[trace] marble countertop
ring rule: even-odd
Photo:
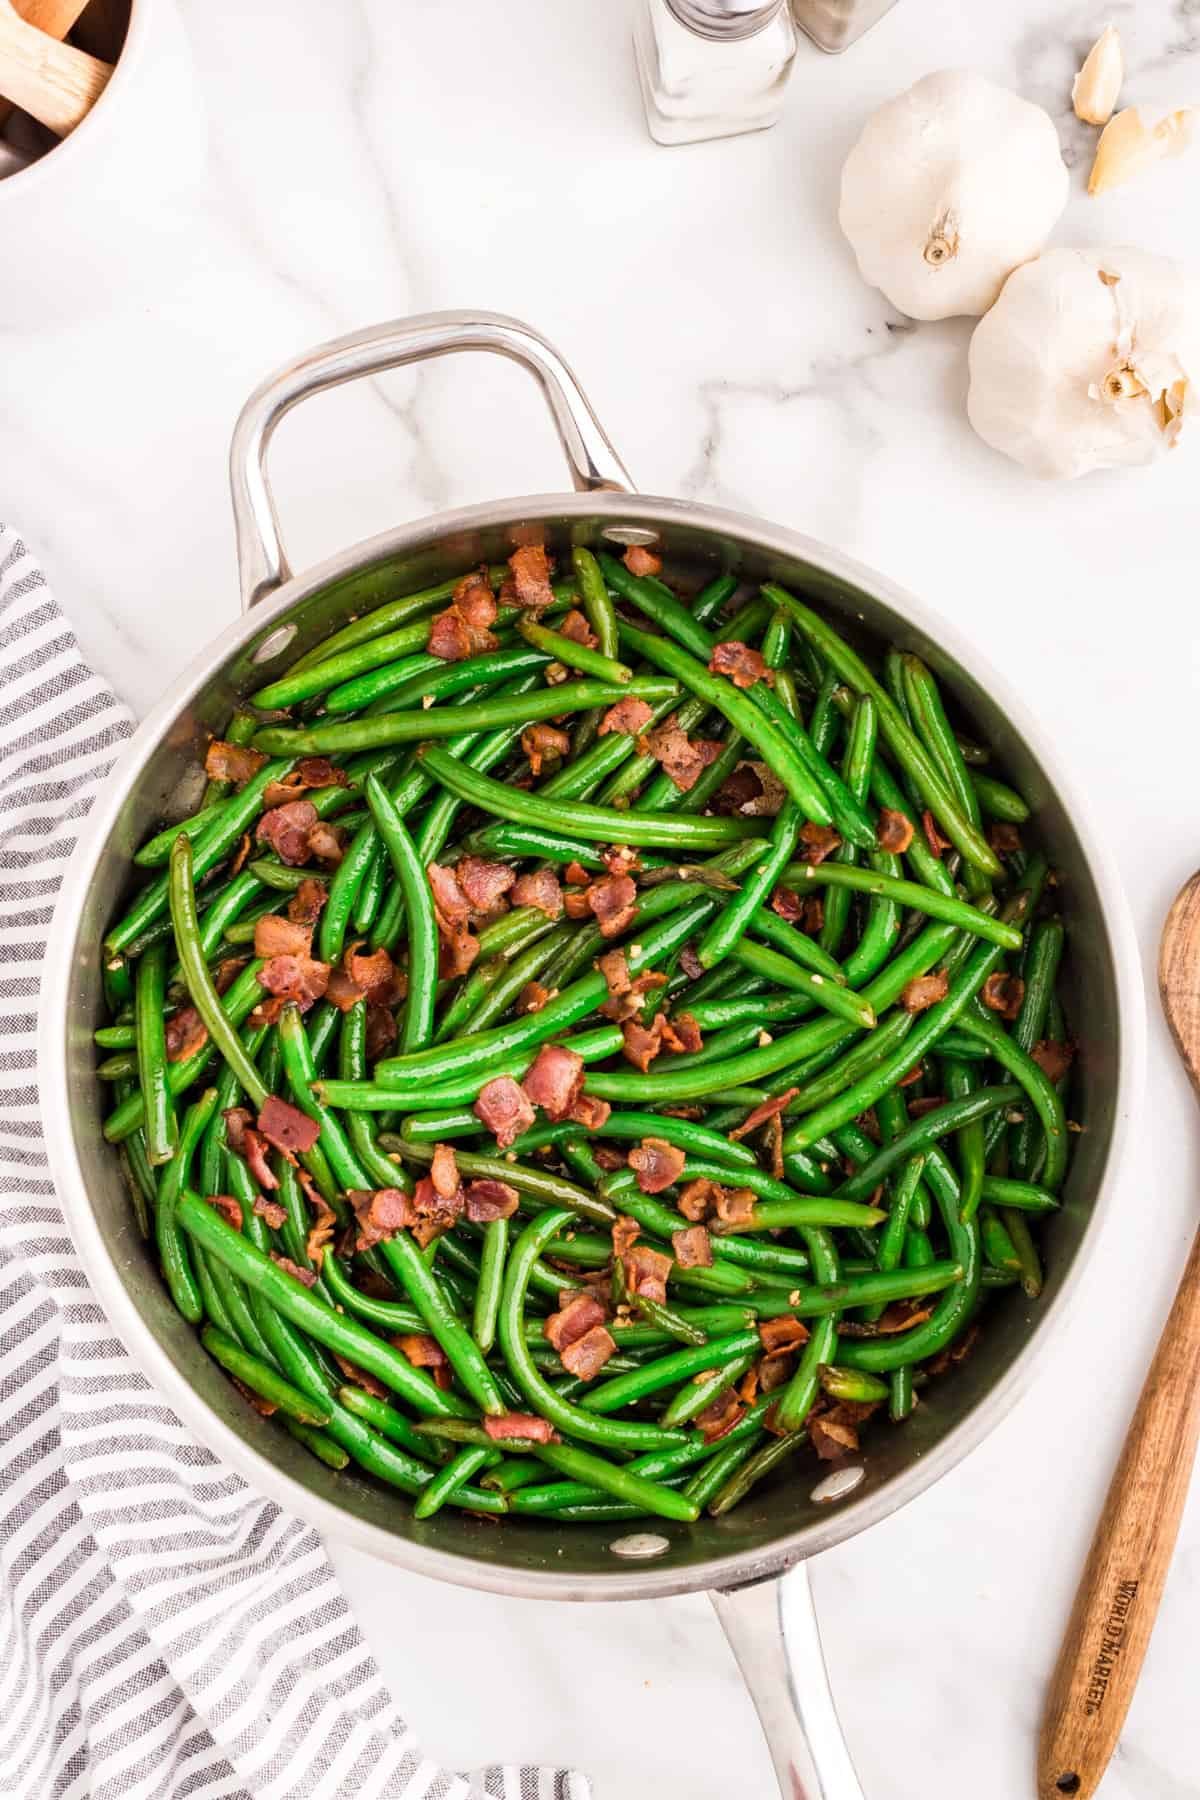
[[[291,1],[185,0],[183,11],[211,121],[212,157],[204,204],[156,276],[30,328],[6,321],[0,275],[0,507],[38,551],[96,666],[140,709],[237,609],[224,458],[236,409],[265,372],[317,340],[391,316],[443,307],[482,307],[526,316],[563,349],[643,490],[722,503],[800,528],[878,567],[954,618],[1040,714],[1089,798],[1124,872],[1151,989],[1157,929],[1174,890],[1198,859],[1193,725],[1200,675],[1194,447],[1148,473],[1037,485],[973,438],[964,416],[966,322],[913,327],[861,283],[834,221],[837,169],[867,110],[933,67],[968,63],[1046,105],[1060,126],[1073,194],[1054,241],[1126,243],[1200,260],[1195,153],[1100,202],[1086,199],[1087,136],[1066,103],[1078,57],[1111,16],[1128,44],[1127,98],[1166,111],[1200,90],[1200,17],[1193,0],[1015,0],[1005,7],[904,0],[860,46],[833,60],[802,44],[783,122],[772,134],[666,151],[645,136],[631,57],[627,0]],[[1016,1800],[1027,1793],[1043,1690],[1100,1500],[1193,1229],[1200,1160],[1190,1097],[1155,1012],[1146,1116],[1111,1222],[1050,1367],[983,1448],[899,1516],[821,1559],[813,1573],[834,1685],[869,1800]],[[706,1601],[554,1609],[435,1586],[334,1548],[348,1591],[404,1709],[433,1755],[463,1767],[489,1758],[558,1760],[589,1771],[599,1800],[748,1800],[775,1792],[751,1709]],[[562,480],[548,423],[517,372],[470,359],[323,398],[285,423],[273,470],[295,567],[398,520],[487,496],[545,490]],[[1181,1800],[1200,1793],[1200,1716],[1192,1691],[1200,1590],[1200,1500],[1193,1499],[1138,1695],[1104,1800]],[[487,1683],[447,1683],[463,1642],[487,1645]]]

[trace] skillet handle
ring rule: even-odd
[[[246,609],[279,588],[290,576],[266,469],[267,448],[276,425],[299,402],[330,387],[419,361],[463,351],[489,351],[517,362],[533,376],[547,401],[576,491],[634,492],[630,477],[567,364],[543,337],[521,321],[500,314],[446,311],[389,322],[320,345],[275,372],[250,396],[239,417],[232,440],[230,473],[242,602]]]
[[[843,1736],[827,1675],[806,1563],[800,1563],[782,1576],[736,1589],[712,1592],[710,1596],[758,1712],[784,1800],[865,1800]]]

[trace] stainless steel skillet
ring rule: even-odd
[[[131,742],[88,819],[63,883],[44,968],[40,1081],[52,1166],[76,1242],[104,1307],[134,1356],[199,1437],[263,1491],[330,1534],[422,1574],[515,1596],[577,1600],[644,1598],[708,1589],[754,1696],[787,1800],[855,1800],[860,1793],[829,1694],[804,1568],[805,1559],[885,1518],[951,1468],[1000,1420],[1048,1347],[1098,1230],[1136,1098],[1145,1029],[1137,949],[1120,889],[1047,737],[951,627],[883,578],[832,549],[778,526],[696,503],[639,496],[568,367],[529,326],[494,314],[442,313],[398,321],[321,346],[269,379],[247,403],[233,437],[232,477],[244,613],[168,690]],[[1034,1308],[1012,1289],[991,1306],[981,1349],[935,1387],[908,1425],[877,1431],[859,1468],[824,1484],[815,1469],[768,1488],[725,1518],[624,1536],[602,1526],[561,1528],[514,1518],[497,1527],[446,1511],[420,1524],[393,1492],[348,1472],[335,1476],[242,1404],[171,1305],[149,1253],[136,1234],[116,1158],[100,1136],[102,1094],[93,1074],[92,1032],[101,1012],[99,942],[130,879],[130,854],[151,826],[195,803],[205,742],[241,697],[363,609],[541,537],[560,555],[573,543],[653,542],[672,565],[778,581],[808,594],[856,633],[914,649],[929,660],[999,764],[1035,804],[1039,831],[1059,872],[1070,937],[1070,1019],[1080,1042],[1079,1139],[1061,1211],[1048,1231],[1048,1290]],[[301,400],[332,385],[458,350],[488,350],[518,361],[541,386],[562,443],[576,493],[487,502],[394,528],[293,576],[284,555],[265,470],[267,444],[280,417]]]

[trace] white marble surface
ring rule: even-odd
[[[263,372],[319,338],[407,311],[474,305],[526,315],[564,349],[643,489],[722,502],[797,526],[874,564],[956,619],[1049,722],[1123,866],[1149,976],[1164,906],[1199,857],[1193,725],[1200,681],[1194,446],[1150,473],[1037,486],[974,440],[963,417],[965,324],[911,327],[861,284],[834,222],[836,169],[869,106],[934,67],[968,62],[1048,106],[1060,124],[1074,187],[1057,242],[1127,242],[1200,260],[1199,152],[1100,203],[1084,197],[1085,136],[1065,102],[1077,57],[1111,15],[1128,39],[1128,98],[1162,109],[1200,98],[1200,17],[1193,0],[1015,0],[1003,6],[904,0],[869,39],[836,61],[802,46],[783,124],[772,134],[686,150],[656,149],[641,126],[624,0],[215,0],[183,6],[213,127],[211,178],[184,252],[102,310],[83,292],[69,320],[17,331],[6,321],[0,272],[0,509],[35,545],[97,666],[140,708],[236,609],[224,462],[234,412]],[[1195,1221],[1200,1142],[1188,1093],[1155,1017],[1145,1129],[1072,1322],[1036,1388],[981,1450],[904,1514],[823,1559],[814,1572],[834,1682],[869,1800],[1017,1800],[1028,1793],[1041,1695],[1098,1503]],[[774,1792],[750,1708],[705,1601],[602,1608],[532,1606],[434,1586],[335,1551],[363,1625],[430,1752],[462,1765],[493,1757],[561,1760],[591,1771],[599,1800],[754,1800]],[[296,566],[396,520],[489,495],[545,490],[560,479],[547,423],[515,371],[470,360],[318,401],[282,428],[273,465]],[[1157,1634],[1104,1800],[1180,1800],[1200,1793],[1200,1721],[1193,1681],[1200,1609],[1200,1501],[1192,1502]],[[0,267],[11,252],[0,184]]]

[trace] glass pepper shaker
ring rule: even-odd
[[[767,128],[776,122],[798,44],[787,0],[662,0],[638,0],[634,39],[648,127],[655,141],[668,145],[694,142]]]

